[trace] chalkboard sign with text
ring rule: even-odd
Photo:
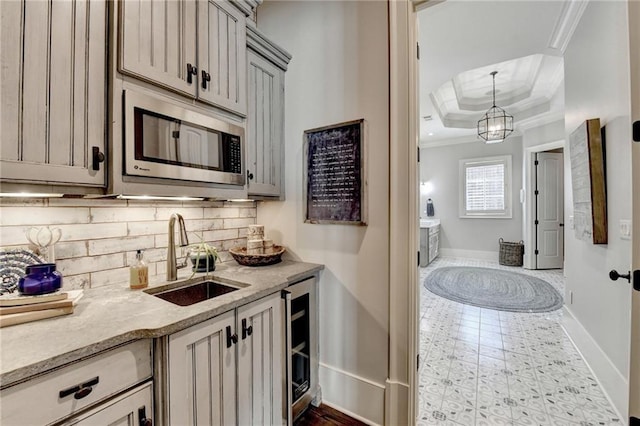
[[[364,142],[364,119],[304,131],[305,146],[304,171],[306,199],[305,208],[305,222],[317,224],[341,224],[366,225],[366,184]]]

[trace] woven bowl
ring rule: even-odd
[[[229,251],[233,258],[240,264],[246,266],[263,266],[275,264],[281,262],[281,256],[286,250],[283,246],[275,245],[273,247],[274,252],[266,254],[247,254],[247,250],[246,247],[237,247],[229,249]]]

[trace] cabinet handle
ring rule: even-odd
[[[609,273],[609,278],[614,281],[617,281],[620,277],[626,279],[630,284],[631,280],[631,274],[630,270],[627,274],[621,274],[619,273],[615,270],[611,270]]]
[[[254,175],[248,170],[247,171],[247,176],[248,180],[253,180]]]
[[[100,168],[100,163],[101,163],[105,161],[105,157],[104,153],[100,152],[99,147],[93,145],[92,150],[92,170],[98,171]]]
[[[152,426],[152,419],[146,417],[146,406],[143,406],[138,409],[139,421],[139,426]]]
[[[246,319],[242,319],[242,337],[243,341],[247,336],[251,336],[253,329],[251,324],[248,328],[247,325],[247,321]]]
[[[202,87],[203,89],[207,89],[207,82],[210,82],[211,80],[211,75],[207,72],[204,70],[201,71],[202,79]]]
[[[189,63],[187,63],[187,82],[188,84],[192,84],[193,82],[193,76],[197,75],[197,67],[196,67]]]
[[[229,348],[238,341],[238,337],[237,334],[231,334],[231,327],[227,325],[226,330],[226,344],[227,348]]]
[[[84,383],[59,391],[59,398],[64,398],[74,393],[74,398],[78,400],[83,398],[89,395],[93,391],[92,386],[99,384],[99,376],[97,376]]]

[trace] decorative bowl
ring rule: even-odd
[[[229,249],[229,251],[233,258],[240,264],[246,266],[263,266],[275,264],[281,262],[281,256],[286,250],[283,246],[275,245],[273,247],[273,252],[266,254],[247,254],[247,250],[246,247],[237,247]]]

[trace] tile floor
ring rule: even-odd
[[[582,425],[623,425],[589,369],[561,326],[562,310],[539,314],[505,312],[465,305],[436,296],[421,287],[420,378],[418,425]],[[421,282],[436,268],[447,266],[471,266],[499,268],[532,275],[547,281],[564,295],[563,271],[529,271],[521,268],[505,267],[491,262],[466,259],[439,258],[426,268],[421,268]]]

